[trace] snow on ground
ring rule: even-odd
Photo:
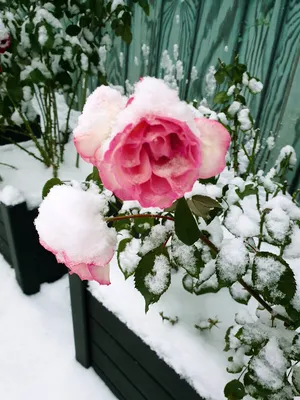
[[[0,200],[1,198],[1,192],[5,186],[9,185],[17,189],[26,200],[30,209],[38,206],[42,199],[42,189],[47,180],[52,179],[52,169],[46,167],[40,162],[13,144],[0,146],[0,162],[11,165],[18,170],[0,164],[0,175],[3,180],[0,184]],[[65,162],[61,166],[58,174],[60,179],[65,180],[83,180],[92,172],[92,166],[80,159],[79,168],[75,166],[77,152],[72,140],[65,146]],[[38,154],[35,145],[30,141],[20,144],[29,151]],[[11,198],[11,204],[15,203],[15,198]]]
[[[42,285],[41,292],[33,296],[26,296],[22,293],[15,280],[14,272],[0,254],[0,398],[4,400],[83,400],[88,399],[115,400],[115,397],[91,368],[87,370],[75,361],[68,281],[67,276],[55,283]]]
[[[235,313],[246,307],[235,302],[230,296],[226,289],[216,294],[208,294],[200,296],[194,296],[184,290],[181,281],[182,275],[179,273],[172,275],[172,283],[169,289],[161,298],[159,302],[151,306],[147,316],[145,312],[144,299],[135,288],[131,277],[125,282],[114,257],[111,263],[111,285],[106,287],[100,285],[96,282],[90,282],[89,287],[93,295],[120,318],[126,325],[144,340],[152,349],[181,375],[193,385],[200,395],[209,400],[219,400],[224,399],[223,389],[226,383],[234,378],[233,374],[228,374],[226,370],[228,353],[223,352],[225,344],[224,339],[225,333],[228,327],[234,324],[234,317]],[[199,331],[193,326],[209,318],[214,319],[216,316],[221,322],[210,331]],[[179,317],[178,323],[173,327],[168,321],[163,322],[159,314],[162,310],[166,317],[174,318]]]

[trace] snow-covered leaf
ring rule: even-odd
[[[151,251],[142,257],[135,271],[134,278],[135,276],[135,288],[143,295],[145,302],[145,312],[147,312],[150,305],[158,301],[163,293],[167,290],[171,282],[171,266],[167,257],[165,248],[162,248]]]
[[[252,273],[252,277],[255,289],[262,293],[265,299],[270,302],[283,305],[288,304],[292,299],[296,291],[296,283],[294,274],[288,263],[281,257],[269,252],[258,252],[254,259]]]
[[[239,303],[246,305],[247,305],[251,297],[251,296],[248,291],[246,291],[244,287],[238,282],[235,282],[229,289],[231,295],[233,299]]]
[[[293,368],[292,381],[293,384],[299,395],[300,393],[300,365],[299,367],[298,365]]]
[[[185,274],[182,279],[182,282],[184,289],[191,293],[193,293],[194,281],[193,277],[191,275],[187,274]]]
[[[236,238],[232,239],[224,240],[221,248],[216,260],[216,270],[219,282],[223,286],[230,286],[239,279],[245,274],[249,263],[249,255],[247,250],[241,238]]]

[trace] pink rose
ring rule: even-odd
[[[109,228],[101,215],[102,211],[107,211],[107,201],[100,195],[93,192],[87,192],[71,186],[62,185],[53,187],[48,195],[43,201],[39,208],[39,214],[35,221],[35,225],[39,235],[41,245],[56,256],[57,261],[66,265],[69,269],[71,273],[75,273],[83,280],[94,280],[102,284],[110,284],[109,273],[109,263],[114,254],[117,238],[116,232],[114,228]]]
[[[192,189],[193,184],[199,176],[199,168],[201,160],[200,142],[186,123],[172,118],[162,117],[155,115],[142,117],[135,125],[127,125],[124,130],[115,136],[110,143],[109,148],[105,153],[103,159],[98,166],[103,185],[123,200],[138,200],[143,207],[149,207],[154,206],[162,208],[170,206],[172,202]]]
[[[0,54],[2,54],[10,47],[11,43],[11,39],[9,33],[9,32],[5,26],[4,25],[2,20],[0,18]]]
[[[227,130],[218,122],[205,119],[195,119],[193,112],[188,105],[180,100],[176,91],[171,89],[161,80],[154,78],[147,77],[136,84],[134,94],[111,120],[111,127],[110,134],[105,135],[105,139],[101,139],[102,134],[96,126],[91,127],[90,135],[86,135],[86,146],[92,156],[88,160],[87,153],[77,145],[77,150],[82,157],[97,167],[104,185],[122,200],[138,200],[142,207],[156,207],[165,208],[171,205],[173,201],[179,198],[192,189],[193,185],[198,178],[208,178],[218,174],[225,168],[225,157],[230,141],[230,136]],[[89,113],[84,110],[81,119],[82,126],[88,122]],[[75,145],[78,139],[75,131]]]

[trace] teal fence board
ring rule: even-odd
[[[262,133],[266,137],[271,131],[277,137],[276,150],[287,144],[295,144],[297,153],[300,159],[300,68],[299,64],[300,50],[300,0],[150,0],[151,9],[149,18],[135,5],[132,27],[133,31],[133,40],[130,46],[121,43],[119,38],[114,39],[113,49],[108,58],[107,68],[109,79],[113,84],[124,86],[126,80],[132,84],[142,76],[162,76],[161,63],[163,53],[166,49],[175,63],[173,53],[174,45],[178,45],[178,59],[182,61],[185,78],[180,81],[179,89],[181,97],[189,100],[205,98],[205,76],[210,66],[216,66],[219,58],[226,62],[230,62],[237,51],[240,56],[240,61],[247,63],[249,71],[264,83],[263,93],[250,97],[250,108]],[[300,162],[298,163],[298,175],[290,175],[294,188],[300,184]],[[198,78],[192,82],[190,77],[193,66],[198,70]],[[123,65],[119,59],[120,51],[124,56]]]

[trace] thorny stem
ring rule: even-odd
[[[151,214],[136,214],[132,215],[129,215],[113,217],[105,218],[105,220],[106,222],[115,221],[134,218],[132,219],[139,218],[146,218],[144,217],[153,218],[164,219],[174,221],[174,218],[167,216]]]
[[[18,169],[14,166],[3,162],[0,162],[0,165],[6,166],[11,168],[15,170],[16,170]]]
[[[238,162],[238,129],[237,120],[235,116],[234,124],[233,137],[232,136],[233,142],[233,164],[234,170],[237,174],[238,172],[239,165]]]
[[[245,290],[247,290],[249,294],[255,298],[272,316],[274,318],[284,321],[287,326],[291,326],[292,322],[287,318],[279,314],[275,314],[274,311],[271,306],[262,299],[258,293],[252,288],[242,279],[241,278],[238,282],[243,286]],[[219,253],[217,248],[205,235],[201,234],[200,236],[200,240],[202,240],[215,254]]]
[[[33,153],[28,150],[24,147],[22,146],[17,142],[13,140],[12,139],[0,134],[0,138],[1,137],[8,140],[11,143],[15,145],[20,148],[20,149],[24,151],[29,155],[33,157],[44,164],[45,164],[45,160],[37,156]]]
[[[258,245],[257,246],[260,251],[261,243],[262,245],[263,233],[263,226],[265,221],[265,217],[266,215],[267,209],[263,211],[261,215],[260,225],[260,229]]]

